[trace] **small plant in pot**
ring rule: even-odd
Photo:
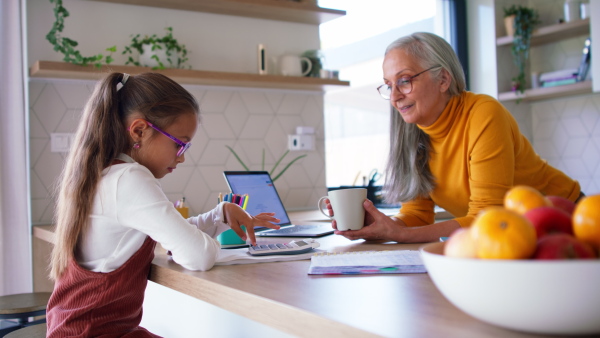
[[[284,174],[289,167],[297,161],[307,156],[308,155],[304,154],[298,156],[291,161],[276,175],[271,179],[274,183],[278,178]],[[246,165],[235,151],[230,146],[226,145],[226,146],[244,168],[246,171],[250,171],[250,168]],[[289,150],[285,150],[287,151],[278,159],[269,173],[270,175],[274,175],[275,170],[284,158],[289,152]],[[262,155],[262,165],[261,170],[264,171],[265,163],[265,151],[263,148]]]
[[[538,12],[536,10],[522,6],[513,5],[510,7],[504,9],[505,18],[514,16],[513,27],[514,31],[513,36],[512,54],[514,58],[514,62],[518,69],[518,75],[512,79],[513,83],[512,87],[514,91],[518,91],[524,93],[526,86],[526,82],[525,69],[529,55],[531,36],[536,25],[540,23]]]
[[[95,67],[100,68],[103,63],[110,64],[113,60],[112,55],[116,50],[116,45],[105,49],[109,53],[108,55],[98,54],[90,56],[83,56],[77,48],[78,42],[72,39],[62,35],[65,25],[65,20],[70,14],[68,10],[63,6],[63,0],[48,0],[54,5],[53,10],[55,21],[52,26],[50,31],[46,34],[46,39],[52,44],[54,51],[63,54],[63,61],[74,64],[85,66],[89,64],[94,64]]]
[[[123,55],[130,54],[125,64],[131,64],[137,66],[153,67],[151,69],[179,68],[187,68],[184,63],[188,60],[187,55],[187,50],[184,44],[180,44],[173,36],[173,31],[171,26],[164,29],[168,32],[163,37],[159,37],[155,34],[141,38],[140,34],[133,36],[129,45],[124,47]],[[134,51],[139,52],[139,59],[137,62],[133,57]]]

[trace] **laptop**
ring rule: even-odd
[[[267,171],[224,171],[224,177],[232,193],[242,195],[247,193],[249,197],[246,211],[252,215],[256,215],[263,212],[274,212],[276,218],[280,219],[280,223],[276,223],[282,227],[277,230],[264,227],[259,227],[255,228],[255,232],[256,236],[267,237],[319,237],[334,233],[330,223],[319,225],[296,225],[292,224],[269,174]]]

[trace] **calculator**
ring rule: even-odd
[[[256,246],[250,246],[248,249],[248,253],[253,256],[276,255],[292,255],[305,253],[309,252],[314,249],[319,247],[320,245],[316,240],[312,239],[306,239],[302,240],[296,240],[286,243],[257,244]]]

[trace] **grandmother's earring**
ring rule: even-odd
[[[140,144],[136,142],[135,144],[134,142],[133,149],[139,149],[140,148]]]

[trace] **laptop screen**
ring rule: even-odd
[[[268,172],[264,171],[225,171],[224,174],[226,180],[232,193],[242,195],[247,193],[249,197],[246,211],[253,216],[263,212],[274,212],[276,218],[280,219],[279,225],[287,225],[291,223],[280,198]]]

